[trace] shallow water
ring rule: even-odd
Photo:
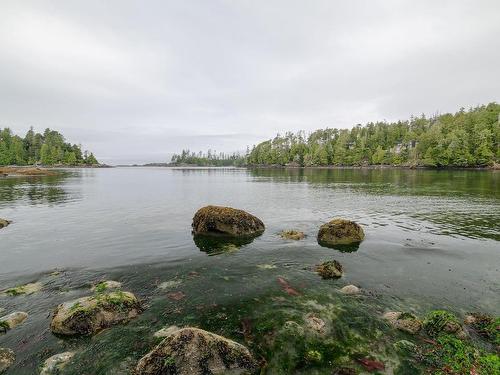
[[[372,299],[364,302],[378,311],[387,307],[406,306],[417,312],[436,307],[449,309],[460,314],[471,310],[500,315],[500,173],[489,171],[367,170],[334,170],[113,168],[101,169],[67,170],[58,177],[0,178],[0,216],[14,222],[0,231],[0,289],[35,281],[43,282],[43,291],[32,295],[15,297],[0,296],[0,307],[7,312],[25,310],[31,315],[24,324],[0,337],[0,345],[15,349],[17,361],[10,373],[32,373],[51,354],[70,349],[81,350],[80,367],[67,368],[69,373],[127,373],[124,369],[151,347],[153,340],[147,335],[166,324],[185,325],[191,323],[238,339],[236,319],[284,302],[272,298],[282,293],[277,277],[284,277],[301,293],[326,295],[351,282],[368,291]],[[89,294],[89,284],[105,278],[123,282],[124,287],[144,299],[151,306],[135,323],[109,330],[93,339],[57,339],[48,330],[51,312],[58,303]],[[213,245],[197,247],[190,233],[191,220],[196,209],[208,204],[227,205],[247,210],[262,219],[266,225],[265,234],[242,246]],[[318,246],[315,238],[319,225],[334,217],[350,218],[363,225],[367,238],[351,253]],[[314,265],[328,259],[338,259],[345,267],[345,277],[326,283],[310,270]],[[300,229],[308,235],[302,242],[284,241],[277,235],[282,229]],[[184,292],[182,301],[172,301],[158,285],[167,281],[174,281],[172,290]],[[100,348],[107,348],[102,364],[87,372],[89,358],[103,352]],[[207,318],[211,308],[216,316],[227,314],[228,323],[224,326]],[[58,275],[49,275],[56,269],[63,271]]]

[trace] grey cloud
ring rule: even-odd
[[[500,57],[497,40],[500,30],[500,4],[496,1],[329,1],[171,1],[26,1],[5,0],[0,3],[0,126],[9,126],[22,133],[31,125],[40,130],[49,126],[62,131],[70,141],[82,143],[107,162],[159,161],[180,149],[235,151],[286,130],[312,130],[326,126],[346,127],[375,120],[407,118],[412,114],[443,112],[499,99]]]

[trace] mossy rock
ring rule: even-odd
[[[294,240],[296,241],[301,240],[305,238],[305,234],[303,232],[296,230],[285,230],[280,233],[280,237],[284,239],[290,240]]]
[[[258,218],[242,210],[229,207],[215,206],[207,206],[198,210],[193,218],[192,227],[192,231],[194,235],[222,235],[239,237],[242,236],[256,236],[262,234],[265,229],[263,222]]]
[[[464,323],[472,327],[478,334],[486,339],[493,344],[500,348],[500,317],[495,317],[485,314],[476,313],[472,313],[466,317]]]
[[[135,370],[135,374],[148,375],[175,374],[180,375],[227,374],[253,374],[257,369],[257,364],[248,349],[243,345],[213,333],[196,328],[186,327],[176,331],[166,338],[149,353],[140,359]]]
[[[423,324],[425,330],[429,336],[435,337],[443,333],[454,334],[460,337],[464,337],[465,333],[457,317],[453,314],[447,311],[443,310],[434,310],[427,314]]]
[[[422,326],[422,322],[414,315],[410,313],[400,312],[396,312],[392,311],[384,314],[383,318],[388,321],[389,324],[395,328],[408,333],[412,334],[416,334],[421,330]]]
[[[28,318],[28,314],[25,312],[18,311],[7,315],[0,317],[0,333],[5,333],[9,330],[12,329],[21,324]]]
[[[23,285],[18,286],[5,290],[4,293],[10,296],[27,295],[29,295],[37,292],[41,290],[42,289],[42,285],[39,281],[34,283],[30,283]]]
[[[75,354],[74,352],[63,352],[65,353],[60,353],[52,356],[47,359],[44,363],[44,365],[39,375],[57,375],[61,374],[63,369],[67,364],[71,360]]]
[[[116,291],[109,293],[99,293],[93,296],[80,298],[76,300],[64,303],[60,305],[55,309],[50,327],[53,333],[63,335],[90,335],[113,325],[126,322],[131,319],[136,317],[141,311],[141,305],[135,296],[129,292]]]
[[[364,231],[360,225],[352,221],[338,218],[336,218],[327,223],[323,224],[318,231],[317,239],[319,244],[323,246],[347,245],[359,243],[365,238]]]
[[[316,266],[316,272],[324,279],[329,279],[340,278],[343,274],[343,267],[338,261],[334,260],[330,261],[327,261],[321,264]]]
[[[7,226],[12,222],[5,219],[0,218],[0,229],[1,229]]]

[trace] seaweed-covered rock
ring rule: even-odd
[[[327,223],[323,224],[319,229],[317,237],[318,243],[325,246],[342,245],[346,245],[361,242],[365,237],[364,231],[360,225],[352,221],[336,218]]]
[[[53,333],[64,335],[90,335],[100,330],[116,324],[125,322],[137,316],[141,310],[140,304],[136,297],[130,292],[115,291],[108,293],[100,293],[93,296],[85,297],[61,304],[55,309],[50,327]]]
[[[340,278],[343,274],[343,267],[338,261],[334,260],[332,261],[327,261],[321,264],[316,266],[316,272],[324,279]]]
[[[12,296],[25,295],[29,295],[37,292],[41,290],[42,289],[42,285],[39,281],[34,283],[30,283],[22,285],[7,289],[2,293]]]
[[[2,373],[6,371],[15,361],[15,356],[14,352],[10,349],[6,348],[0,348],[0,373]]]
[[[245,346],[223,337],[197,328],[187,327],[176,331],[166,338],[149,353],[140,359],[136,368],[136,374],[147,375],[173,374],[182,375],[225,374],[252,374],[257,368],[257,364],[249,351]]]
[[[231,236],[253,236],[260,235],[265,230],[265,226],[261,220],[245,211],[228,207],[214,206],[207,206],[198,210],[193,218],[192,227],[192,231],[194,235],[219,234]]]
[[[60,374],[62,370],[65,366],[73,357],[75,353],[73,352],[63,352],[65,353],[60,353],[52,356],[45,361],[42,369],[39,375],[56,375]]]
[[[12,329],[24,322],[27,319],[28,315],[26,312],[22,312],[18,311],[19,312],[14,312],[10,314],[0,317],[0,333],[4,333],[8,330]]]
[[[500,317],[494,317],[486,314],[476,313],[471,313],[465,317],[464,322],[466,325],[470,326],[480,335],[489,341],[498,347],[500,353]]]
[[[457,317],[453,314],[447,311],[441,310],[435,310],[428,313],[423,323],[424,328],[427,333],[431,336],[437,336],[442,333],[453,334],[460,338],[466,337],[466,334],[461,325]]]
[[[301,240],[305,238],[305,234],[303,232],[295,230],[285,230],[281,232],[280,235],[283,239],[296,240]]]
[[[383,318],[387,320],[390,325],[399,330],[407,332],[411,334],[415,334],[419,332],[422,327],[422,323],[417,317],[410,313],[396,312],[390,312],[384,313]]]
[[[0,218],[0,229],[5,227],[9,225],[11,222],[5,219]]]
[[[91,287],[91,290],[97,292],[103,292],[110,289],[120,289],[122,285],[122,283],[117,281],[110,280],[106,280],[98,283]]]

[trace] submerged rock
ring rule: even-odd
[[[161,329],[156,332],[155,332],[153,336],[159,338],[164,338],[171,335],[173,333],[178,330],[179,330],[179,327],[172,325],[173,326],[166,327]]]
[[[400,330],[411,334],[415,334],[419,332],[422,327],[422,323],[417,317],[410,313],[397,312],[391,311],[392,312],[387,312],[382,316],[391,325],[395,328]]]
[[[218,335],[197,328],[187,327],[176,331],[166,338],[149,353],[140,359],[137,365],[135,373],[143,375],[156,375],[166,374],[189,375],[216,374],[252,374],[257,368],[257,364],[248,349],[243,345]]]
[[[30,283],[23,285],[11,288],[8,289],[3,292],[6,294],[12,296],[25,295],[29,295],[37,292],[41,290],[42,289],[42,285],[39,281],[34,283]]]
[[[120,289],[122,285],[122,283],[117,281],[109,280],[105,280],[107,281],[102,281],[93,286],[92,286],[91,290],[94,291],[99,292],[103,292],[110,289]]]
[[[332,261],[327,261],[317,266],[316,267],[316,272],[324,279],[340,278],[343,274],[343,267],[338,261],[334,260]]]
[[[463,329],[457,317],[453,314],[447,311],[443,310],[435,310],[428,313],[423,323],[424,329],[429,335],[434,337],[439,335],[441,333],[446,333],[453,334],[460,338],[465,338],[467,335]]]
[[[11,222],[11,221],[4,219],[0,218],[0,229],[5,227],[9,225]]]
[[[19,312],[14,312],[10,314],[0,317],[0,333],[3,332],[5,333],[8,330],[12,329],[21,324],[28,318],[28,314],[26,312],[22,312],[18,311]]]
[[[140,304],[136,297],[130,292],[115,291],[114,292],[98,294],[94,296],[80,298],[76,300],[61,304],[55,309],[50,327],[53,333],[64,335],[90,335],[103,329],[119,323],[123,323],[137,316],[141,310]]]
[[[56,375],[60,374],[62,370],[65,366],[73,357],[75,353],[73,352],[63,352],[65,353],[60,353],[52,356],[45,361],[42,369],[39,375]]]
[[[10,349],[6,348],[0,348],[0,373],[2,373],[6,371],[15,361],[15,356],[14,352]]]
[[[345,245],[361,242],[365,237],[364,231],[360,225],[352,221],[336,218],[327,223],[323,224],[318,231],[317,239],[319,244],[324,246]]]
[[[351,284],[352,285],[347,285],[340,289],[340,292],[347,295],[353,295],[358,294],[361,292],[360,288],[356,286]]]
[[[305,238],[305,234],[303,232],[295,230],[285,230],[281,232],[280,235],[283,239],[296,240],[301,240]]]
[[[260,235],[265,230],[265,226],[261,220],[245,211],[228,207],[216,206],[206,206],[197,211],[193,219],[192,226],[194,235],[207,234],[215,234],[233,236],[253,236]]]
[[[326,324],[324,320],[316,316],[316,314],[312,313],[308,313],[304,318],[306,325],[309,329],[319,334],[324,334],[326,331]]]

